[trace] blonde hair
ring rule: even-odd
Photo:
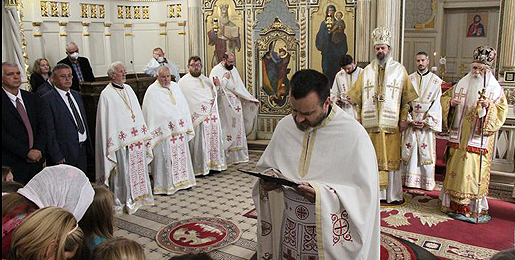
[[[12,237],[11,249],[9,259],[15,259],[34,260],[45,259],[46,251],[54,244],[55,246],[55,260],[65,260],[65,252],[75,250],[82,244],[83,238],[83,232],[78,226],[73,214],[61,208],[55,207],[46,207],[36,211],[22,222],[15,231]]]
[[[49,61],[45,58],[40,58],[36,60],[35,60],[32,71],[34,72],[32,73],[36,73],[41,75],[41,68],[40,70],[41,61],[46,61],[49,67],[49,75],[52,70],[52,66],[51,68]]]
[[[145,252],[142,246],[138,243],[132,240],[127,239],[119,237],[104,241],[96,247],[94,251],[91,259],[94,260],[146,260]]]
[[[112,192],[104,186],[92,184],[95,193],[93,201],[79,222],[79,226],[84,230],[86,242],[95,235],[107,239],[112,238],[114,233],[114,200]]]

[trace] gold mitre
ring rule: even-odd
[[[391,37],[392,39],[391,33],[387,28],[383,27],[379,27],[375,29],[374,30],[372,34],[373,43],[374,47],[376,45],[384,44],[390,46],[391,44]]]

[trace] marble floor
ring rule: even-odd
[[[115,235],[135,240],[144,246],[147,254],[147,260],[168,259],[175,254],[164,249],[157,245],[155,237],[158,231],[163,227],[171,222],[192,217],[217,217],[229,220],[236,224],[242,232],[241,237],[237,242],[224,248],[212,251],[210,254],[214,259],[241,260],[251,259],[256,250],[256,220],[242,215],[254,208],[251,193],[254,177],[237,172],[238,168],[253,169],[262,152],[250,152],[250,162],[231,166],[229,170],[196,178],[197,185],[190,189],[180,191],[173,195],[167,196],[155,195],[155,206],[143,206],[133,215],[116,215],[116,228]]]

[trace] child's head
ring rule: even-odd
[[[91,259],[114,260],[146,260],[145,252],[142,246],[138,243],[132,240],[120,237],[107,240],[101,243],[96,247],[94,251]]]
[[[13,175],[10,168],[6,166],[2,166],[2,182],[7,181],[13,181]]]
[[[335,16],[337,20],[342,20],[343,16],[343,12],[341,11],[339,11],[335,13]]]
[[[280,49],[279,47],[279,55],[282,56],[286,54],[287,52],[285,51],[287,50],[281,47]]]
[[[9,259],[48,259],[63,260],[72,258],[79,249],[84,237],[81,229],[77,224],[75,217],[69,212],[61,208],[55,207],[47,207],[38,210],[28,217],[18,226],[13,234]]]
[[[114,229],[114,199],[111,191],[104,186],[94,184],[93,187],[95,193],[93,201],[80,221],[79,224],[84,231],[86,239],[89,239],[93,236],[97,236],[109,239],[113,237]]]

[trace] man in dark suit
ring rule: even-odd
[[[72,85],[72,70],[67,64],[58,64],[53,68],[51,78],[55,87],[42,97],[42,112],[46,127],[47,151],[47,165],[53,165],[65,163],[77,167],[87,174],[87,154],[93,155],[92,143],[88,129],[86,115],[83,102],[80,95],[77,91],[70,89]],[[94,181],[93,174],[90,179]]]
[[[78,91],[80,91],[80,82],[92,82],[96,80],[94,76],[88,59],[84,57],[79,57],[79,51],[78,46],[73,42],[71,42],[66,45],[66,51],[67,57],[57,63],[62,63],[67,65],[71,67],[72,69],[73,78],[72,85],[71,89]]]
[[[41,113],[41,104],[39,95],[19,89],[21,82],[21,75],[20,70],[17,65],[3,61],[2,66],[2,86],[3,90],[2,95],[2,165],[10,167],[14,176],[15,181],[25,184],[37,173],[42,169],[44,161],[42,150],[43,152],[45,148],[45,129],[43,119]]]

